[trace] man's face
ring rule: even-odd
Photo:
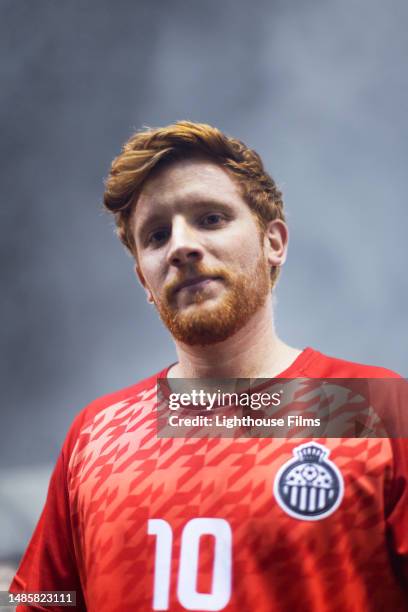
[[[146,182],[138,199],[132,221],[137,251],[136,270],[150,301],[154,302],[164,323],[176,339],[190,345],[207,345],[225,340],[244,326],[259,308],[264,304],[270,292],[270,265],[265,254],[264,241],[254,215],[244,200],[237,185],[226,170],[212,161],[202,158],[174,161],[156,171]]]

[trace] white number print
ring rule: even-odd
[[[150,519],[148,522],[148,534],[157,536],[156,537],[154,576],[153,593],[153,610],[168,610],[169,606],[169,594],[170,580],[172,545],[173,536],[171,527],[164,519]]]
[[[196,518],[187,522],[182,532],[179,566],[179,573],[177,583],[177,596],[182,606],[188,610],[217,611],[222,610],[228,603],[231,597],[232,575],[232,534],[230,526],[226,520],[217,518]],[[156,536],[153,594],[153,610],[169,610],[169,602],[171,566],[173,535],[171,527],[168,522],[162,519],[149,519],[148,524],[148,534]],[[215,541],[214,558],[212,572],[212,585],[210,593],[201,593],[197,591],[197,585],[199,562],[199,550],[200,538],[204,535],[212,535]]]

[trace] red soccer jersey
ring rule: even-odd
[[[167,369],[134,386],[94,401],[77,416],[68,434],[52,476],[45,507],[10,589],[14,591],[77,591],[77,609],[92,612],[141,612],[155,610],[209,610],[273,612],[371,612],[408,610],[408,598],[404,587],[408,578],[408,452],[406,440],[335,438],[304,439],[234,438],[158,438],[156,431],[156,378],[166,376]],[[280,376],[287,378],[384,378],[397,376],[390,371],[331,358],[309,348]],[[307,500],[294,484],[308,478],[317,478],[320,485]],[[21,611],[35,608],[18,606]],[[43,610],[63,609],[49,606]]]

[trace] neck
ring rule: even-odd
[[[271,298],[264,305],[241,330],[226,340],[209,346],[189,346],[180,342],[176,341],[176,346],[179,362],[172,367],[168,374],[168,378],[273,378],[289,367],[301,351],[289,346],[279,339],[275,331],[272,312]]]

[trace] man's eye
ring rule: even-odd
[[[202,224],[205,226],[210,226],[217,225],[223,220],[223,216],[220,214],[216,213],[213,213],[205,215],[202,220]]]
[[[161,229],[155,231],[151,233],[148,239],[148,243],[154,245],[155,245],[159,244],[163,242],[168,238],[169,234],[169,230],[165,229]]]

